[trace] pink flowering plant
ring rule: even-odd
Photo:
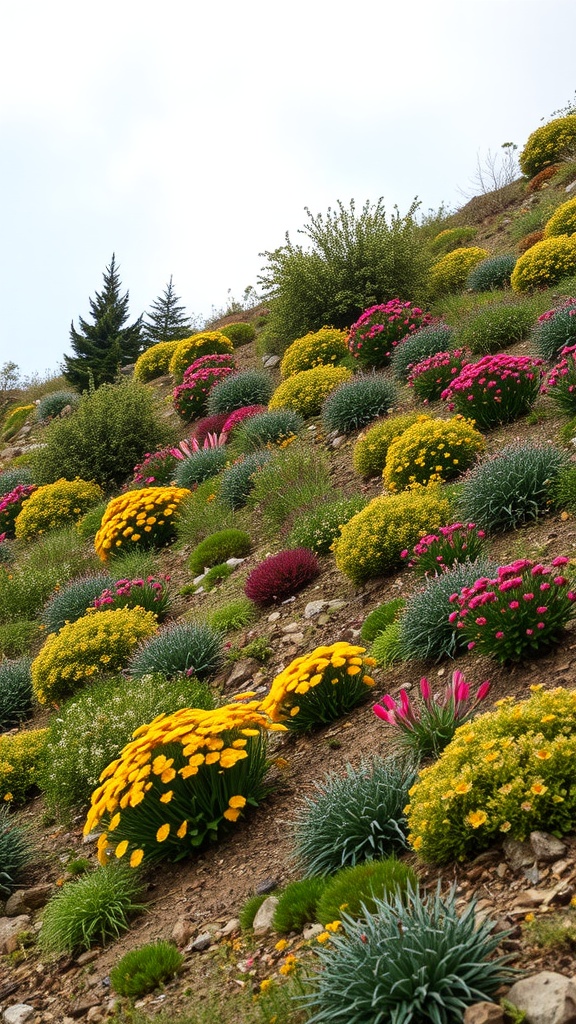
[[[450,681],[446,685],[442,694],[433,694],[430,684],[424,676],[420,681],[420,696],[411,698],[403,688],[398,701],[386,694],[379,703],[372,707],[376,716],[396,730],[395,735],[399,747],[417,756],[418,760],[427,757],[437,757],[451,740],[457,727],[470,720],[487,696],[490,689],[490,682],[486,681],[478,689],[475,696],[471,696],[471,689],[460,670],[455,670]]]
[[[562,411],[572,417],[576,414],[576,344],[563,347],[561,354],[561,359],[550,372],[541,388],[543,394],[549,393],[552,400]]]
[[[519,357],[501,354],[487,355],[477,362],[466,364],[441,395],[442,400],[447,401],[449,409],[474,419],[479,430],[490,429],[500,424],[510,422],[529,412],[538,397],[542,372],[543,361],[526,356]]]
[[[170,580],[170,576],[166,575],[158,579],[151,575],[146,578],[132,579],[125,578],[117,580],[112,586],[103,590],[99,597],[95,598],[92,605],[94,609],[101,611],[108,611],[126,607],[133,608],[137,606],[154,613],[160,623],[166,616],[170,600],[167,585]]]
[[[466,363],[465,349],[457,349],[453,351],[443,351],[423,359],[419,362],[410,366],[407,381],[408,386],[412,388],[416,397],[425,404],[439,400],[443,392],[461,371]]]
[[[409,568],[413,568],[417,574],[424,577],[437,575],[447,570],[457,563],[472,562],[484,555],[485,546],[484,542],[485,534],[483,530],[477,529],[474,523],[455,523],[445,527],[440,527],[437,533],[426,535],[413,547],[411,555],[407,549],[401,552],[401,558],[410,560],[407,563]]]
[[[348,340],[348,349],[362,366],[379,368],[388,364],[392,351],[402,339],[413,333],[419,328],[430,324],[433,320],[432,315],[424,313],[422,309],[409,301],[403,302],[397,297],[384,304],[372,306],[365,310],[351,328]]]
[[[208,396],[213,387],[235,372],[230,366],[206,366],[190,374],[184,382],[176,387],[173,392],[173,401],[175,409],[182,418],[188,422],[200,416],[205,412]]]
[[[150,486],[157,486],[168,484],[173,480],[176,466],[176,460],[172,454],[170,448],[164,448],[152,453],[146,453],[142,461],[134,467],[132,482],[125,487],[126,490]]]
[[[566,346],[570,346],[576,343],[576,298],[568,297],[557,306],[540,315],[532,332],[532,338],[540,355],[546,360],[554,361]]]
[[[574,603],[576,596],[563,572],[569,560],[561,556],[554,559],[548,567],[528,559],[521,559],[499,568],[495,578],[482,577],[449,598],[455,609],[449,616],[449,620],[462,635],[469,649],[491,656],[502,664],[540,653],[549,646],[559,642],[565,626],[574,613]]]
[[[257,405],[244,406],[235,410],[224,420],[223,431],[228,434],[245,420],[268,410],[267,405]]]
[[[184,372],[183,379],[183,383],[187,383],[189,379],[195,375],[198,371],[206,369],[220,369],[225,368],[237,370],[237,366],[233,354],[227,353],[225,354],[211,354],[203,356],[193,361],[190,365]]]
[[[37,489],[35,485],[32,484],[28,485],[17,485],[14,489],[0,497],[0,532],[9,537],[15,537],[15,521],[21,510],[24,501]]]

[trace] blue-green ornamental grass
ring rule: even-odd
[[[10,492],[18,485],[26,485],[33,482],[33,476],[30,467],[26,466],[11,468],[0,472],[0,497]]]
[[[243,407],[255,405],[267,405],[272,395],[274,388],[272,377],[264,371],[249,369],[231,375],[214,386],[210,391],[207,402],[207,412],[210,416],[220,413],[230,413]]]
[[[233,439],[231,446],[235,452],[247,454],[264,448],[281,445],[300,434],[304,427],[304,419],[295,411],[288,409],[278,409],[263,412],[249,418],[244,421],[234,430]]]
[[[113,586],[114,578],[105,572],[76,578],[56,591],[47,601],[41,613],[40,619],[48,634],[57,632],[68,622],[73,622],[84,615],[95,599],[107,588]]]
[[[7,805],[2,805],[0,809],[0,897],[9,895],[11,891],[18,883],[23,868],[28,864],[32,857],[31,847],[25,830],[16,823]]]
[[[534,326],[532,332],[532,338],[539,356],[551,362],[555,361],[565,346],[576,344],[576,298],[569,298],[559,306],[542,314]]]
[[[80,401],[80,395],[76,392],[61,390],[44,395],[40,400],[37,409],[37,414],[38,418],[41,422],[45,422],[59,415],[63,409],[69,406],[73,409],[77,406]]]
[[[206,623],[194,622],[177,622],[160,630],[137,650],[129,664],[129,674],[133,677],[140,677],[157,672],[168,677],[183,675],[193,675],[200,679],[207,679],[215,675],[221,663],[223,655],[223,634]]]
[[[142,891],[141,881],[136,870],[114,862],[67,883],[49,900],[44,913],[39,945],[43,953],[49,956],[70,955],[88,949],[96,943],[103,945],[109,940],[118,938],[129,926],[130,916],[145,908],[138,900]]]
[[[453,346],[453,340],[454,330],[446,323],[437,323],[424,327],[403,339],[392,352],[391,363],[392,371],[397,380],[404,381],[408,378],[409,367],[415,365],[424,359],[440,352],[449,351]]]
[[[219,497],[221,501],[235,511],[244,506],[250,493],[254,486],[254,476],[272,457],[271,452],[262,450],[254,452],[246,456],[223,471],[221,478]]]
[[[510,277],[518,258],[513,254],[500,254],[483,260],[473,268],[468,277],[466,287],[474,292],[490,291],[495,289],[499,289],[510,284]]]
[[[228,457],[228,453],[225,446],[214,448],[201,449],[185,459],[179,462],[176,471],[176,482],[179,487],[193,490],[195,486],[212,477],[216,476],[225,467]]]
[[[0,660],[0,732],[18,725],[32,714],[32,684],[30,668],[31,660],[28,656],[13,660]]]
[[[325,428],[345,434],[353,431],[388,413],[396,401],[396,390],[392,382],[381,374],[358,374],[332,392],[324,402],[322,408],[322,418]]]

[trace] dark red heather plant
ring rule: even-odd
[[[204,417],[198,420],[194,426],[192,437],[196,439],[201,445],[209,433],[219,435],[223,430],[224,424],[228,418],[228,413],[220,413],[213,415]]]
[[[252,571],[245,583],[245,595],[258,605],[266,605],[287,598],[316,578],[319,573],[319,565],[315,554],[306,547],[283,550],[276,555],[268,557]]]

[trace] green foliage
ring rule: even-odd
[[[317,918],[316,909],[320,898],[326,887],[326,879],[321,877],[309,877],[289,883],[279,896],[272,923],[273,928],[280,933],[288,933],[292,931],[301,931],[306,924],[314,922]]]
[[[555,478],[551,486],[551,497],[555,508],[565,509],[572,514],[576,514],[576,466],[568,465],[563,467]],[[572,432],[574,428],[574,422],[569,426]]]
[[[529,335],[535,314],[534,306],[528,302],[491,305],[469,318],[457,332],[457,343],[470,349],[473,353],[483,355],[496,353],[525,338]]]
[[[245,322],[238,321],[225,325],[219,329],[230,340],[235,348],[240,347],[253,341],[256,336],[256,330],[253,324]]]
[[[170,361],[178,344],[178,340],[160,342],[152,345],[141,354],[136,361],[134,368],[134,378],[139,381],[146,383],[168,373]]]
[[[40,628],[37,621],[29,621],[22,619],[0,625],[0,658],[16,658],[30,653],[34,645],[41,635]]]
[[[299,518],[311,508],[332,500],[337,496],[332,482],[330,459],[326,451],[307,446],[302,442],[293,442],[286,450],[279,452],[262,468],[254,479],[254,486],[248,501],[249,509],[257,509],[265,528],[270,531],[278,531],[285,523],[287,528],[297,522]]]
[[[248,369],[233,374],[216,384],[210,391],[207,402],[207,411],[209,415],[228,413],[247,406],[268,404],[273,391],[273,382],[271,376],[263,370]]]
[[[150,345],[156,342],[164,344],[181,340],[189,336],[192,328],[192,320],[186,315],[184,306],[177,304],[181,301],[175,293],[171,274],[168,284],[163,293],[151,305],[150,310],[146,315],[149,321],[143,320],[142,331],[146,344]]]
[[[469,274],[465,286],[475,292],[489,291],[507,286],[510,282],[510,278],[518,257],[512,254],[502,254],[489,257],[476,265]]]
[[[404,655],[401,643],[401,628],[400,621],[398,620],[391,623],[387,626],[377,635],[372,644],[371,649],[371,655],[380,667],[388,667],[400,661],[404,660]]]
[[[96,504],[76,522],[76,529],[81,539],[93,541],[96,534],[100,528],[102,520],[108,505],[107,500]]]
[[[285,244],[277,249],[263,254],[267,261],[259,281],[272,299],[270,320],[267,329],[285,347],[308,332],[321,330],[325,325],[344,330],[355,320],[360,311],[376,303],[387,301],[390,296],[423,296],[429,260],[427,249],[420,244],[419,230],[415,217],[418,203],[414,202],[405,216],[401,216],[397,208],[388,220],[383,201],[379,199],[375,204],[366,203],[358,214],[353,199],[347,207],[339,200],[336,208],[315,216],[306,208],[308,222],[299,233],[305,236],[309,248],[293,244],[287,234]]]
[[[31,729],[0,736],[0,807],[3,800],[15,807],[24,802],[32,789],[37,785],[43,760],[46,735],[46,729]]]
[[[92,867],[91,861],[87,858],[74,858],[66,863],[66,870],[68,874],[74,876],[86,874]]]
[[[220,482],[219,499],[234,511],[244,506],[254,485],[254,476],[270,459],[272,454],[268,451],[263,450],[254,452],[242,458],[223,471]]]
[[[546,238],[532,246],[519,257],[511,277],[512,289],[516,292],[522,292],[553,285],[565,277],[572,275],[576,272],[576,236],[571,236],[562,235],[558,237]]]
[[[395,440],[409,427],[413,425],[419,418],[417,413],[411,413],[398,416],[392,416],[375,424],[364,433],[360,435],[355,445],[353,453],[353,461],[355,470],[365,478],[381,475],[385,465],[389,445]]]
[[[238,518],[227,506],[220,502],[219,496],[222,477],[210,477],[196,488],[181,504],[176,526],[177,538],[180,544],[195,545],[208,535],[218,530],[236,526]]]
[[[315,783],[316,796],[304,798],[293,823],[293,842],[295,855],[308,876],[330,874],[345,866],[388,856],[394,851],[405,846],[406,821],[403,810],[414,778],[414,769],[400,760],[364,759],[356,769],[347,764],[344,774],[328,773],[322,782]]]
[[[405,606],[405,600],[402,598],[395,598],[387,602],[379,605],[370,612],[364,621],[361,630],[361,637],[363,641],[370,643],[376,639],[376,637],[397,619],[399,614]]]
[[[544,238],[548,238],[563,235],[571,235],[575,233],[576,229],[576,198],[572,198],[559,206],[546,224],[544,230]]]
[[[212,612],[209,618],[209,624],[215,630],[226,633],[240,629],[250,624],[255,620],[257,613],[254,604],[247,598],[243,596],[226,604]]]
[[[69,480],[61,478],[53,483],[38,487],[24,502],[14,524],[16,537],[20,540],[28,540],[70,522],[75,522],[92,506],[102,498],[102,489],[96,484],[79,479]]]
[[[576,115],[570,113],[568,116],[557,118],[538,128],[529,137],[519,157],[521,171],[530,179],[546,167],[572,155],[576,145]]]
[[[410,366],[418,363],[426,357],[452,348],[453,329],[448,325],[443,323],[436,323],[422,328],[400,342],[392,353],[391,364],[394,375],[398,380],[406,381]]]
[[[193,489],[194,485],[201,483],[217,475],[226,465],[228,454],[225,446],[211,448],[202,448],[195,452],[185,459],[178,462],[175,476],[177,485],[182,488]]]
[[[374,912],[358,923],[343,913],[344,934],[335,934],[327,948],[319,948],[312,981],[313,990],[304,1000],[312,1024],[407,1024],[411,1021],[430,1021],[434,1024],[450,1024],[462,1020],[465,1007],[482,1000],[489,1001],[501,984],[511,980],[511,972],[504,967],[506,957],[491,958],[500,941],[500,936],[491,934],[495,922],[488,920],[478,923],[473,902],[461,911],[454,889],[442,899],[439,889],[422,898],[417,888],[399,896],[374,899]]]
[[[33,482],[31,469],[27,466],[20,466],[7,469],[0,473],[0,497],[10,492],[18,485],[27,485]]]
[[[473,227],[464,226],[460,227],[455,227],[442,230],[430,243],[430,250],[434,256],[441,256],[447,254],[455,249],[463,247],[474,238],[477,233],[477,229]]]
[[[475,266],[490,255],[487,250],[479,247],[468,247],[466,248],[458,248],[445,255],[432,266],[430,273],[430,287],[436,296],[447,294],[458,291],[464,288],[469,274]]]
[[[568,299],[563,303],[552,310],[546,311],[534,326],[532,333],[533,341],[538,352],[541,357],[552,362],[559,357],[563,348],[576,344],[576,299]]]
[[[74,409],[78,404],[80,400],[78,393],[70,391],[56,391],[45,395],[41,398],[37,407],[37,415],[39,420],[44,423],[60,414],[65,407],[70,406]]]
[[[14,437],[24,425],[36,408],[34,404],[19,406],[12,409],[7,415],[2,425],[1,440],[7,441]]]
[[[326,428],[345,434],[355,430],[388,413],[396,401],[396,389],[388,378],[380,374],[357,374],[350,380],[343,383],[327,397],[322,408],[322,418]]]
[[[207,568],[217,565],[233,557],[244,557],[250,553],[252,545],[250,536],[244,531],[236,529],[225,529],[212,534],[199,543],[191,554],[188,561],[188,567],[192,575],[196,576]]]
[[[16,660],[0,660],[0,731],[14,727],[30,716],[32,709],[32,685],[30,669],[31,661],[29,657],[23,657]]]
[[[524,925],[523,930],[530,943],[547,950],[571,955],[576,944],[576,922],[573,908],[569,907],[558,914],[548,914],[544,917],[535,917]]]
[[[209,569],[204,575],[200,585],[204,591],[209,591],[231,575],[233,571],[233,567],[224,562],[216,565]]]
[[[304,337],[296,339],[285,351],[281,364],[281,376],[286,379],[297,373],[308,370],[320,365],[327,366],[335,366],[348,356],[347,337],[347,332],[324,327],[320,330],[308,333]]]
[[[108,384],[84,394],[74,415],[66,419],[51,422],[44,435],[45,446],[34,453],[33,472],[38,483],[52,482],[64,476],[71,480],[78,476],[95,481],[105,489],[116,487],[132,476],[133,467],[140,462],[146,453],[170,444],[175,440],[174,432],[158,414],[151,389],[137,381],[125,379],[116,384]]]
[[[110,982],[113,990],[122,996],[136,998],[154,990],[163,982],[173,977],[184,962],[184,957],[173,944],[163,940],[159,940],[128,952],[110,972]]]
[[[414,889],[417,884],[417,876],[412,868],[392,856],[382,860],[368,860],[354,866],[343,868],[334,875],[325,886],[317,905],[317,918],[324,926],[341,918],[343,911],[348,919],[365,919],[377,912],[376,900],[388,900],[396,894],[405,894],[408,887]]]
[[[515,529],[523,523],[548,512],[552,500],[551,489],[555,479],[567,462],[567,455],[555,446],[530,442],[512,442],[493,455],[482,460],[468,474],[464,481],[457,502],[458,511],[465,520],[488,532]]]
[[[160,630],[157,634],[142,645],[130,661],[129,670],[131,676],[136,678],[153,673],[159,673],[168,677],[193,674],[199,679],[209,678],[215,674],[222,660],[222,634],[205,623],[187,622],[178,621]]]
[[[388,449],[383,475],[384,483],[390,492],[405,490],[417,484],[426,485],[432,482],[443,482],[457,476],[468,469],[485,447],[484,437],[473,425],[473,421],[457,416],[449,420],[435,419],[418,420],[391,443]]]
[[[111,864],[99,868],[94,872],[67,883],[49,901],[45,909],[39,943],[44,954],[51,956],[70,955],[89,948],[96,943],[104,945],[108,940],[118,938],[129,926],[130,916],[144,908],[136,901],[141,894],[142,887],[137,873],[121,865]]]
[[[295,438],[302,430],[305,423],[299,414],[290,409],[278,409],[267,411],[256,415],[245,420],[235,429],[232,446],[237,453],[248,453],[268,447],[281,446]]]
[[[239,918],[241,929],[246,931],[252,928],[254,920],[258,911],[263,903],[267,898],[267,894],[259,894],[251,897],[245,902],[239,913]]]
[[[202,356],[216,354],[227,354],[233,351],[233,344],[222,332],[215,330],[198,333],[179,341],[172,354],[169,365],[169,371],[174,377],[176,384],[181,384],[186,370],[193,362]]]
[[[25,830],[13,821],[8,805],[0,806],[0,897],[6,897],[17,884],[22,870],[27,865],[31,858],[31,850]]]
[[[352,371],[344,367],[320,365],[313,368],[295,373],[281,383],[271,397],[269,405],[270,409],[289,408],[299,413],[305,418],[318,415],[321,410],[323,402],[334,389],[352,378]]]
[[[339,535],[341,527],[366,506],[368,500],[359,495],[351,498],[342,498],[324,503],[317,508],[297,519],[295,524],[285,541],[289,547],[306,547],[318,554],[328,554],[332,548],[333,543]]]

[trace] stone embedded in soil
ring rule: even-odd
[[[256,659],[248,658],[239,661],[235,663],[230,673],[226,678],[224,685],[226,689],[230,689],[245,682],[253,677],[259,671],[260,666]]]
[[[544,971],[530,977],[516,982],[509,991],[506,998],[526,1014],[526,1024],[576,1024],[576,985],[572,979],[554,972]]]
[[[271,623],[273,623],[277,621],[281,618],[281,613],[277,611],[273,611],[268,617],[267,621]]]
[[[189,941],[196,929],[195,925],[191,921],[184,919],[179,919],[174,926],[171,935],[172,940],[176,943],[177,946],[185,946]]]
[[[271,892],[278,887],[278,879],[274,877],[266,877],[256,885],[254,891],[256,895],[263,895]]]
[[[208,949],[212,942],[213,937],[211,932],[207,931],[198,935],[195,940],[186,947],[187,950],[196,952],[200,952]]]
[[[291,622],[286,625],[281,627],[283,633],[288,634],[294,634],[298,633],[301,628],[297,622]]]
[[[263,936],[272,930],[272,920],[279,901],[277,896],[268,896],[261,905],[254,918],[253,925],[253,932],[255,936]]]
[[[543,861],[548,862],[557,860],[565,855],[567,851],[567,845],[555,837],[543,831],[535,831],[530,833],[530,845],[537,861]]]
[[[22,1003],[18,1003],[6,1008],[3,1013],[2,1018],[3,1024],[26,1024],[35,1015],[36,1011],[32,1006]]]
[[[328,601],[323,600],[310,601],[305,607],[304,612],[304,619],[311,619],[317,616],[328,606]]]
[[[238,918],[231,918],[217,933],[217,937],[222,938],[229,936],[234,934],[240,930],[240,922]]]
[[[468,1006],[464,1013],[464,1024],[503,1024],[505,1019],[503,1010],[498,1004],[485,1001]]]
[[[11,894],[6,903],[5,908],[5,914],[9,917],[15,917],[43,907],[47,902],[52,892],[53,888],[51,884],[42,884],[23,890],[18,890]]]
[[[8,954],[15,951],[18,947],[18,937],[20,933],[29,930],[31,920],[30,916],[24,914],[17,917],[4,917],[0,918],[0,955]]]
[[[318,923],[313,923],[305,926],[303,930],[303,939],[306,941],[312,940],[322,933],[324,929],[322,925]]]
[[[285,635],[280,638],[280,642],[284,644],[290,643],[291,644],[298,644],[304,640],[304,633],[300,632],[290,633]]]
[[[503,844],[503,848],[505,856],[510,866],[513,871],[519,871],[524,867],[531,866],[534,862],[535,857],[533,849],[529,843],[524,843],[511,839],[506,839]]]

